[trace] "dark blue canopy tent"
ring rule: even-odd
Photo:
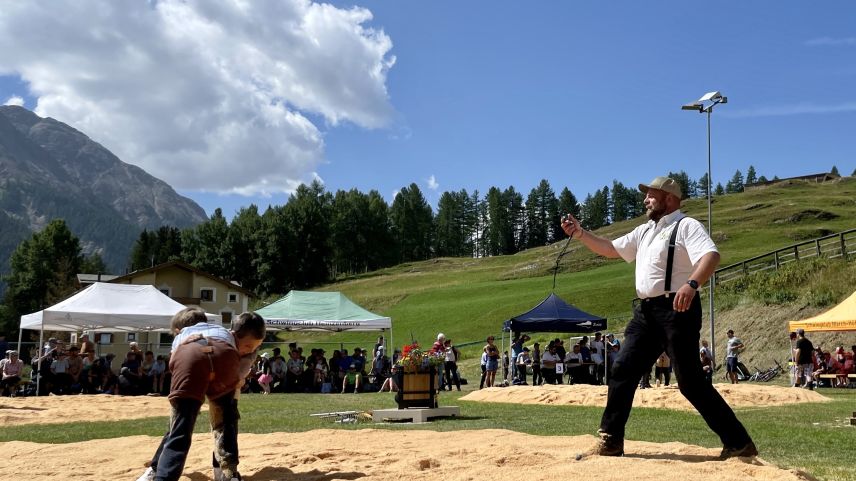
[[[590,332],[605,330],[607,325],[606,319],[585,312],[567,303],[552,292],[546,299],[529,311],[511,318],[504,323],[503,330],[507,332]]]
[[[578,332],[589,333],[607,329],[606,319],[585,312],[567,303],[552,292],[548,297],[531,310],[506,320],[503,326],[503,331],[510,333],[509,341],[511,341],[512,333],[529,332]],[[501,349],[505,350],[505,341],[503,336]]]

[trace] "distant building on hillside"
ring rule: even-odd
[[[827,172],[821,173],[792,177],[779,179],[762,182],[758,182],[744,185],[744,190],[749,190],[753,189],[781,183],[803,182],[812,183],[820,183],[840,179],[840,175]]]
[[[256,295],[238,284],[203,271],[183,262],[171,261],[114,278],[108,282],[127,284],[152,285],[179,303],[187,305],[197,305],[203,308],[206,312],[220,315],[223,325],[229,326],[235,315],[247,311],[250,298]]]
[[[85,288],[97,281],[123,284],[152,285],[169,297],[184,305],[197,305],[203,308],[206,312],[219,315],[223,327],[230,327],[233,319],[239,314],[248,310],[250,298],[255,297],[254,293],[233,282],[203,271],[183,262],[173,261],[119,276],[100,274],[78,274],[77,279],[80,288]],[[87,333],[98,346],[97,351],[100,356],[112,352],[118,356],[119,364],[127,352],[129,342],[137,342],[143,351],[151,350],[158,354],[169,354],[172,334],[164,332],[100,332],[95,329]],[[78,343],[78,337],[76,333],[71,336],[71,343]]]

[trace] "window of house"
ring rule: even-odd
[[[229,292],[231,293],[228,293],[228,302],[231,303],[237,303],[238,301],[238,294],[233,292]]]
[[[99,333],[96,338],[99,344],[111,344],[112,342],[113,334],[111,333]]]
[[[231,326],[233,316],[232,312],[225,311],[220,313],[221,315],[221,322],[223,326]]]
[[[137,333],[126,333],[126,342],[135,342],[138,340],[137,337]]]
[[[215,302],[215,293],[214,289],[208,288],[204,288],[200,290],[200,298],[202,302]]]
[[[160,334],[159,332],[159,337],[158,341],[160,346],[171,346],[174,336],[170,333],[165,332],[161,332]]]

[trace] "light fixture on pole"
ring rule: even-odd
[[[711,161],[711,114],[715,105],[727,103],[728,99],[719,92],[715,91],[707,93],[695,102],[683,105],[682,110],[696,111],[700,113],[707,113],[708,166],[707,179],[708,232],[713,237],[712,224],[712,184]],[[715,275],[709,279],[709,308],[710,330],[710,339],[711,357],[715,360],[714,302]]]

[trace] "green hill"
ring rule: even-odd
[[[551,292],[556,257],[565,241],[511,255],[480,259],[464,258],[442,258],[421,262],[409,263],[347,279],[321,289],[341,291],[366,308],[393,317],[394,343],[397,347],[412,336],[424,344],[432,341],[437,332],[444,332],[458,344],[473,343],[473,348],[463,350],[470,364],[475,363],[476,351],[487,334],[498,334],[503,321],[534,306]],[[804,240],[856,227],[856,178],[845,178],[824,184],[786,183],[752,191],[716,197],[713,204],[714,236],[722,255],[722,267]],[[723,346],[725,326],[734,328],[749,346],[745,358],[748,364],[762,368],[775,358],[782,362],[787,355],[786,322],[816,313],[849,295],[856,284],[856,269],[851,262],[802,263],[801,286],[780,305],[767,305],[776,295],[751,294],[743,282],[736,288],[717,286],[717,346]],[[596,257],[574,241],[560,264],[555,290],[558,295],[583,310],[609,318],[610,331],[621,332],[628,319],[634,294],[632,264]],[[368,334],[313,335],[288,332],[288,339],[310,343],[363,343],[366,348],[374,339]],[[684,202],[683,211],[703,222],[707,221],[706,199],[692,199]],[[599,229],[598,234],[612,238],[622,235],[644,220],[640,218]],[[811,273],[832,272],[837,279]],[[764,289],[782,288],[774,283],[766,283]],[[851,338],[838,336],[844,343]],[[705,320],[704,334],[709,329]]]

